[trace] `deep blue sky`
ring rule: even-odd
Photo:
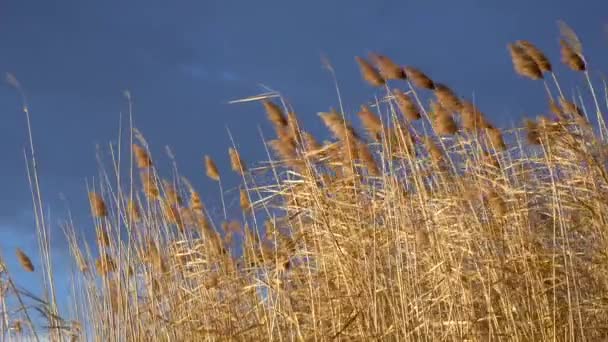
[[[44,194],[54,224],[65,218],[65,208],[59,194],[66,196],[82,229],[88,229],[85,181],[96,175],[95,145],[105,147],[116,138],[120,113],[127,109],[122,90],[129,89],[134,97],[136,122],[151,144],[155,155],[163,157],[163,146],[170,145],[184,174],[202,189],[206,202],[214,201],[218,189],[203,176],[201,157],[210,152],[222,168],[227,169],[226,148],[229,144],[226,126],[233,132],[245,160],[254,161],[264,157],[257,126],[269,133],[261,107],[255,104],[227,105],[226,101],[263,92],[258,83],[267,84],[287,96],[307,128],[318,134],[324,134],[315,113],[338,105],[331,78],[321,67],[320,54],[328,56],[337,72],[347,111],[352,112],[375,93],[361,81],[353,57],[375,51],[391,56],[397,62],[420,67],[432,77],[453,87],[462,96],[472,97],[494,122],[504,127],[520,120],[523,113],[537,114],[544,110],[541,85],[515,76],[505,44],[516,39],[527,39],[537,44],[553,61],[559,74],[570,74],[559,63],[557,19],[563,19],[578,32],[593,68],[606,71],[608,56],[608,2],[604,0],[513,0],[419,1],[166,1],[0,0],[0,72],[13,72],[28,94]],[[4,84],[0,88],[0,248],[10,264],[14,264],[14,246],[19,245],[30,251],[36,248],[23,156],[26,139],[25,119],[19,109],[18,95]],[[56,246],[63,246],[61,232],[56,228]],[[58,257],[65,250],[57,247]],[[574,84],[565,88],[571,93]]]

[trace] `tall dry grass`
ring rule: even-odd
[[[199,173],[220,185],[223,216],[210,215],[195,188],[174,169],[170,175],[159,174],[144,137],[133,129],[131,163],[114,156],[111,170],[103,169],[101,180],[90,186],[89,196],[97,240],[89,245],[81,240],[81,228],[68,224],[65,229],[80,274],[74,275],[75,319],[82,328],[69,330],[74,336],[101,341],[148,340],[253,340],[421,340],[598,341],[608,338],[608,158],[603,111],[588,73],[589,67],[574,33],[563,26],[562,61],[581,76],[588,92],[574,99],[564,94],[548,57],[528,40],[508,44],[515,72],[538,83],[540,98],[547,102],[547,113],[510,130],[498,129],[474,103],[414,67],[401,67],[386,56],[373,53],[368,60],[356,57],[363,78],[383,95],[363,105],[358,115],[366,135],[361,135],[345,114],[332,110],[319,114],[332,138],[319,143],[299,122],[295,114],[276,93],[234,101],[240,103],[260,102],[277,136],[266,143],[269,159],[259,163],[245,162],[235,145],[226,150],[232,165],[218,165],[206,154]],[[229,217],[222,186],[223,172],[234,172],[241,180],[237,198],[243,213]],[[35,271],[20,254],[24,268]]]

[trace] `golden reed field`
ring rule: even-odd
[[[583,49],[574,31],[561,23],[560,56],[547,56],[528,40],[509,41],[505,53],[524,82],[535,82],[547,111],[510,130],[497,127],[471,99],[460,96],[429,69],[423,71],[380,54],[354,57],[363,81],[370,85],[370,98],[357,113],[343,113],[340,103],[318,116],[327,129],[326,137],[316,137],[307,131],[288,102],[275,92],[233,101],[258,103],[274,129],[274,136],[259,147],[269,157],[259,162],[242,159],[236,145],[200,154],[201,176],[216,182],[222,196],[216,200],[224,212],[211,218],[197,190],[171,165],[161,174],[143,135],[132,126],[130,137],[121,143],[125,152],[111,151],[113,157],[87,187],[97,240],[88,242],[72,223],[62,227],[80,273],[73,275],[71,314],[59,312],[54,286],[48,223],[41,198],[34,146],[30,144],[28,167],[43,265],[35,264],[19,249],[14,256],[26,271],[39,273],[46,291],[36,295],[23,290],[4,266],[2,287],[4,336],[17,340],[182,341],[603,341],[608,339],[608,131],[603,113],[608,112],[607,83],[592,82]],[[561,63],[578,76],[578,84],[561,84],[551,65]],[[222,184],[229,171],[240,176],[240,184]],[[231,165],[217,165],[213,158],[226,153]],[[241,212],[226,209],[228,201],[240,201]],[[9,75],[8,82],[21,92],[19,81]],[[24,100],[24,108],[29,126],[30,114]],[[577,87],[578,93],[563,92]]]

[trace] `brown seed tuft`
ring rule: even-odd
[[[144,193],[149,199],[158,199],[160,192],[155,178],[151,172],[143,171],[140,174],[140,176]]]
[[[330,112],[319,113],[319,115],[325,125],[332,133],[335,137],[341,141],[350,140],[354,140],[358,138],[351,125],[344,119],[342,115],[338,113],[334,109]]]
[[[474,131],[478,130],[482,128],[490,128],[492,127],[486,119],[484,114],[478,110],[476,106],[467,100],[462,100],[462,107],[460,112],[461,122],[463,128],[469,131]]]
[[[533,80],[537,80],[543,78],[542,72],[539,66],[531,56],[527,54],[525,50],[521,46],[513,44],[508,44],[508,48],[511,55],[511,59],[514,67],[515,72],[522,76],[527,77]]]
[[[385,79],[390,80],[405,79],[406,76],[402,68],[400,67],[389,58],[387,56],[371,53],[369,56],[374,63],[378,69],[381,75]]]
[[[114,272],[116,269],[116,265],[112,258],[112,257],[107,254],[104,254],[97,259],[95,263],[96,269],[99,275],[104,276],[111,272]]]
[[[167,180],[163,180],[163,188],[165,193],[165,197],[168,202],[173,205],[181,205],[182,203],[182,199],[175,187],[171,182]]]
[[[436,83],[434,89],[434,93],[437,99],[441,104],[444,108],[451,112],[457,112],[461,110],[462,105],[460,100],[456,94],[448,87],[442,84]]]
[[[136,163],[138,167],[138,168],[143,169],[148,168],[152,166],[152,161],[149,156],[146,150],[142,147],[136,144],[133,144],[132,146]]]
[[[368,172],[370,176],[380,176],[380,171],[372,154],[370,150],[366,144],[362,142],[358,142],[357,145],[358,150],[357,153],[359,157],[363,163]]]
[[[277,128],[287,126],[287,120],[285,117],[281,108],[274,103],[265,99],[263,102],[262,102],[268,117],[269,121],[272,122],[276,129]]]
[[[302,132],[303,144],[304,142],[305,148],[309,151],[313,151],[321,149],[322,147],[312,134],[308,132]]]
[[[528,119],[525,120],[526,132],[526,136],[528,143],[535,145],[541,144],[540,134],[538,125],[535,121]]]
[[[486,133],[490,142],[491,146],[497,151],[502,151],[506,150],[506,145],[503,138],[502,133],[499,128],[492,127],[490,128],[486,128]]]
[[[421,118],[420,112],[412,99],[405,93],[398,89],[394,89],[393,92],[397,105],[403,116],[409,121],[413,121],[417,120]]]
[[[98,246],[103,247],[109,247],[110,245],[110,239],[107,230],[103,227],[98,227],[96,230],[97,236],[97,240]]]
[[[449,135],[453,134],[457,132],[457,126],[451,114],[440,104],[436,102],[431,102],[432,118],[432,125],[437,135]]]
[[[215,163],[211,158],[210,156],[206,155],[205,154],[205,159],[206,175],[211,179],[215,181],[219,181],[220,179],[220,174],[217,167]]]
[[[560,105],[563,112],[571,115],[575,117],[580,116],[584,116],[584,115],[581,109],[574,103],[569,101],[562,97],[560,97],[559,100]]]
[[[585,63],[582,57],[575,50],[569,43],[562,39],[560,40],[561,50],[561,59],[564,64],[574,71],[585,71],[586,67]]]
[[[431,161],[436,164],[440,164],[443,161],[444,157],[440,147],[438,146],[430,136],[427,136],[423,138],[423,140],[424,144],[429,154]]]
[[[16,248],[16,255],[19,263],[24,270],[28,272],[34,272],[35,269],[31,260],[20,248]]]
[[[380,74],[372,65],[362,58],[357,56],[355,59],[359,66],[361,74],[364,80],[368,82],[371,86],[378,87],[384,85],[385,81]]]
[[[413,67],[407,66],[404,69],[405,75],[406,73],[408,79],[417,87],[427,89],[434,89],[435,85],[433,81],[425,74],[421,71]]]
[[[135,201],[129,200],[128,205],[128,211],[129,217],[132,222],[139,222],[141,219],[141,213],[138,205]]]
[[[252,210],[252,208],[248,193],[245,189],[240,189],[240,204],[241,208],[244,212],[248,212]]]
[[[515,43],[524,50],[524,52],[532,58],[539,68],[541,72],[552,72],[552,67],[550,62],[543,52],[538,49],[535,45],[528,41],[524,40],[519,40]]]
[[[382,131],[382,123],[379,117],[373,113],[371,111],[368,106],[362,104],[361,109],[358,113],[360,119],[363,126],[367,132],[370,138],[377,141],[380,140]]]
[[[89,199],[93,216],[98,218],[102,218],[106,216],[107,216],[107,208],[103,199],[100,195],[94,192],[89,192]]]
[[[246,167],[242,162],[240,155],[237,150],[233,148],[229,148],[228,152],[229,152],[230,161],[232,170],[238,174],[241,175],[246,171]]]

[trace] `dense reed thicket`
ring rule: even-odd
[[[97,236],[95,243],[82,243],[80,227],[64,226],[79,273],[74,276],[74,323],[62,320],[50,308],[46,317],[56,325],[50,334],[58,338],[76,337],[105,341],[139,340],[242,341],[273,340],[423,340],[596,341],[608,338],[608,148],[605,137],[606,85],[593,85],[578,37],[564,25],[562,29],[561,61],[580,76],[583,90],[576,98],[563,92],[549,58],[530,42],[521,40],[508,45],[515,72],[538,83],[539,98],[547,102],[547,112],[515,129],[501,130],[469,99],[415,67],[402,65],[381,54],[355,58],[363,78],[381,96],[361,106],[356,126],[335,109],[318,114],[331,136],[322,142],[306,131],[291,107],[278,94],[270,93],[236,102],[259,102],[274,130],[274,139],[267,141],[269,160],[256,163],[243,161],[236,146],[201,157],[201,177],[208,177],[220,187],[223,213],[216,217],[208,213],[196,189],[176,172],[160,174],[143,136],[134,129],[131,140],[131,161],[117,157],[90,188],[89,198]],[[211,159],[221,153],[229,153],[231,168],[242,180],[237,194],[243,215],[231,215],[224,204],[223,172]],[[26,309],[4,327],[21,324],[9,333],[33,337]],[[39,272],[23,252],[17,253],[25,270]],[[40,237],[48,228],[42,223]]]

